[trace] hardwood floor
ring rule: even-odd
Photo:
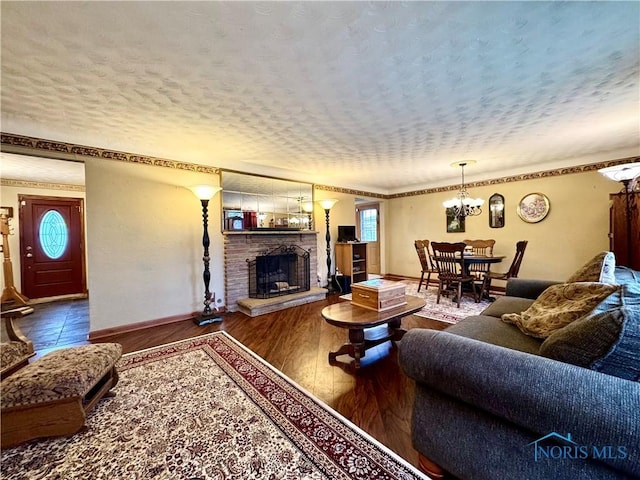
[[[347,339],[347,331],[330,325],[322,319],[320,312],[326,305],[340,301],[335,294],[324,300],[252,318],[238,312],[222,314],[224,322],[200,327],[190,321],[186,321],[103,338],[99,341],[120,343],[126,353],[220,330],[224,330],[273,366],[412,464],[417,466],[418,461],[417,452],[411,447],[410,422],[414,391],[413,383],[402,372],[397,362],[397,353],[395,347],[387,356],[353,374],[328,363],[328,352],[339,348]],[[430,328],[439,330],[446,328],[448,324],[414,316],[407,316],[402,321],[403,328]],[[65,346],[59,343],[56,347]]]

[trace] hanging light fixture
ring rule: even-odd
[[[484,203],[484,200],[480,198],[472,198],[466,190],[464,176],[464,166],[475,164],[475,160],[463,160],[465,161],[455,162],[450,165],[456,167],[461,167],[462,175],[462,180],[461,187],[455,198],[450,199],[443,202],[443,206],[448,209],[453,209],[454,217],[478,216],[482,211],[481,207]]]

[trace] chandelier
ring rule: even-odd
[[[484,200],[480,198],[472,198],[466,190],[464,178],[464,166],[476,163],[474,160],[466,160],[459,162],[455,162],[450,166],[461,167],[462,177],[461,187],[455,198],[450,199],[443,202],[443,206],[448,209],[452,209],[454,218],[479,215],[482,211],[481,207],[484,203]]]

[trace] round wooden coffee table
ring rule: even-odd
[[[323,309],[321,315],[329,324],[350,330],[348,336],[349,341],[336,351],[328,354],[329,364],[336,364],[343,363],[336,360],[339,355],[349,355],[352,359],[351,366],[355,369],[361,368],[361,360],[365,355],[367,350],[388,341],[399,341],[406,331],[401,328],[401,318],[417,312],[425,306],[425,300],[419,297],[406,295],[407,303],[392,309],[381,311],[372,310],[353,305],[349,302],[342,302],[330,305]]]

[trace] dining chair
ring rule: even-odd
[[[425,288],[428,288],[430,277],[432,273],[437,274],[437,269],[433,263],[431,255],[429,251],[429,245],[430,241],[425,239],[426,240],[415,240],[414,245],[420,261],[421,267],[421,276],[417,291],[420,292],[421,287],[424,280],[425,273],[428,275],[425,283]]]
[[[479,302],[479,297],[476,292],[476,284],[474,275],[465,273],[464,264],[464,257],[465,243],[431,242],[434,260],[437,267],[439,280],[437,303],[439,303],[441,294],[447,295],[451,292],[453,288],[457,289],[457,307],[460,308],[460,303],[462,295],[469,292],[463,288],[464,285],[468,285],[476,303]]]
[[[464,242],[467,246],[471,247],[474,255],[484,255],[491,256],[493,255],[493,251],[496,241],[495,239],[489,239],[485,240],[464,240]]]
[[[479,239],[480,240],[464,240],[464,242],[467,246],[472,248],[473,255],[481,255],[492,256],[496,240],[492,239],[483,240]],[[475,281],[481,292],[481,299],[484,292],[485,277],[490,271],[490,263],[475,263],[468,266],[468,272],[475,277]]]
[[[485,279],[482,290],[481,295],[489,294],[491,286],[491,281],[495,279],[498,280],[507,280],[511,278],[516,278],[518,275],[528,241],[518,241],[516,244],[516,252],[512,262],[507,272],[502,273],[489,271],[485,276]]]

